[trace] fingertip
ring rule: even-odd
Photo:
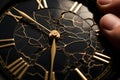
[[[97,3],[102,6],[105,5],[107,5],[111,3],[113,1],[111,0],[97,0]]]
[[[103,34],[104,35],[105,35],[108,40],[117,48],[120,48],[120,21],[119,17],[116,16],[112,14],[107,14],[101,18],[100,23],[100,28]]]
[[[112,14],[110,14],[110,13],[105,15],[101,18],[100,23],[100,25],[102,29],[108,30],[112,30],[120,25],[120,19],[116,16]]]
[[[120,9],[119,11],[120,7],[120,0],[97,0],[97,3],[96,1],[98,9],[103,13],[105,14],[108,13],[112,13],[119,16],[120,14]]]
[[[120,49],[120,9],[119,11],[120,7],[120,0],[97,0],[98,9],[104,14],[105,14],[100,20],[100,27],[101,31],[106,38],[113,44],[113,46]]]

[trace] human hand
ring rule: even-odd
[[[114,47],[115,45],[115,47],[120,49],[120,0],[97,0],[97,4],[101,12],[103,12],[105,14],[100,20],[100,28],[102,32],[106,37],[113,45]]]

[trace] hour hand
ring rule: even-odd
[[[12,8],[15,10],[24,18],[34,23],[34,24],[38,25],[36,26],[38,29],[43,29],[43,30],[46,30],[47,32],[49,32],[49,33],[52,32],[47,28],[41,24],[37,22],[38,22],[31,17],[25,13],[24,12],[17,9],[15,7]],[[38,27],[39,26],[39,27]]]
[[[56,30],[52,30],[49,35],[49,37],[53,38],[52,39],[51,52],[51,65],[50,76],[50,80],[55,80],[54,77],[53,67],[56,53],[56,39],[60,38],[60,35],[58,31]]]

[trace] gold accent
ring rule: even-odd
[[[15,66],[9,70],[11,71],[9,72],[12,72],[16,69],[25,62],[23,61],[19,62],[21,63],[16,64],[16,66]]]
[[[11,39],[0,39],[0,43],[8,42],[12,42],[10,43],[0,45],[0,48],[9,47],[10,46],[14,46],[16,44],[12,41],[14,41],[14,38],[9,38]]]
[[[47,70],[45,73],[45,79],[43,80],[48,80],[48,78],[49,72]]]
[[[0,42],[5,42],[10,41],[14,41],[14,38],[9,38],[11,39],[0,39]]]
[[[81,2],[79,5],[78,2],[74,2],[73,6],[70,8],[70,11],[74,11],[72,12],[77,13],[78,11],[82,6]]]
[[[31,17],[22,11],[14,7],[12,8],[17,11],[22,17],[26,18],[28,20],[36,24],[36,25],[38,25],[38,26],[36,26],[36,27],[41,29],[42,28],[42,29],[44,29],[49,32],[51,31],[41,24],[39,23]],[[41,28],[40,27],[41,27]]]
[[[51,68],[50,72],[51,70],[50,75],[50,80],[54,80],[53,77],[53,69],[54,61],[56,53],[56,39],[54,38],[52,43],[51,52]]]
[[[56,30],[52,30],[49,35],[49,37],[61,38],[60,37],[60,33]]]
[[[95,54],[106,58],[111,59],[111,57],[105,55],[97,52],[95,52]]]
[[[22,60],[21,56],[20,58],[14,61],[14,62],[7,66],[8,70],[9,69],[17,63]]]
[[[9,47],[10,46],[14,46],[16,44],[14,43],[8,43],[10,44],[0,45],[0,48]]]
[[[26,62],[24,66],[25,66],[25,67],[18,77],[16,78],[21,79],[22,77],[28,69],[29,67],[29,66]]]
[[[83,80],[87,80],[87,79],[83,74],[78,68],[75,68],[75,70]]]
[[[16,22],[20,22],[19,21],[22,17],[23,16],[18,16],[13,14],[13,13],[9,11],[8,10],[5,14],[10,16],[14,18],[16,21]]]
[[[97,56],[93,55],[93,58],[97,59],[106,63],[111,63],[109,61],[104,59]]]
[[[16,60],[7,66],[6,67],[13,75],[17,76],[17,79],[20,80],[25,73],[29,67],[30,65],[27,63],[20,57],[20,58]]]
[[[107,59],[111,59],[111,57],[105,55],[97,52],[95,52],[95,55],[94,53],[93,58],[97,59],[98,60],[102,61],[106,63],[110,63],[110,61],[106,60]],[[103,59],[104,57],[105,59]],[[101,59],[101,57],[102,57],[102,58]]]
[[[60,33],[56,30],[52,30],[49,35],[49,37],[52,37],[53,39],[51,49],[51,63],[50,76],[50,80],[55,80],[55,72],[53,72],[54,60],[55,60],[56,50],[56,37],[57,39],[60,38]]]
[[[53,79],[51,80],[55,80],[55,72],[52,72],[52,75]]]
[[[38,9],[43,8],[41,9],[45,8],[49,8],[48,7],[46,0],[41,0],[36,0],[36,1],[38,4]],[[42,1],[43,1],[43,5],[42,2]]]

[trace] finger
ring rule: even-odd
[[[103,16],[100,21],[100,28],[103,33],[108,39],[109,40],[113,43],[112,44],[118,48],[120,48],[120,18],[112,14],[107,14]]]
[[[119,11],[120,7],[120,0],[97,0],[97,3],[100,10],[105,13],[113,13],[117,15],[120,15],[120,9]]]

